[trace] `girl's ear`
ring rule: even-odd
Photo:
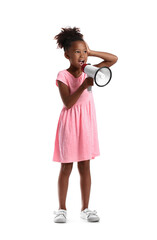
[[[69,59],[69,57],[66,51],[64,53],[65,58]]]

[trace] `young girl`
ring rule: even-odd
[[[82,199],[81,218],[91,222],[100,220],[96,212],[88,209],[91,185],[90,164],[90,159],[94,159],[96,156],[100,155],[99,150],[99,146],[97,130],[96,114],[92,92],[87,90],[88,87],[93,85],[93,79],[87,76],[81,69],[81,65],[87,62],[88,56],[94,56],[104,59],[101,63],[94,65],[99,68],[105,66],[109,67],[116,63],[118,57],[112,54],[90,50],[87,44],[84,40],[79,28],[73,27],[75,28],[63,28],[59,34],[55,36],[58,46],[59,47],[64,49],[64,55],[69,61],[70,65],[68,69],[60,71],[57,76],[56,84],[59,89],[60,95],[64,105],[59,118],[56,134],[53,161],[60,162],[61,166],[58,182],[59,210],[55,214],[54,222],[66,222],[67,211],[66,208],[66,200],[69,178],[73,166],[73,162],[77,162],[80,178],[81,191]]]

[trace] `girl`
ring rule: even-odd
[[[57,76],[56,83],[59,89],[60,95],[64,105],[59,118],[56,134],[53,161],[60,162],[61,166],[58,182],[59,210],[55,214],[54,222],[66,222],[67,211],[66,208],[66,200],[69,178],[73,166],[73,162],[77,162],[80,178],[81,191],[82,199],[81,218],[91,222],[100,220],[96,212],[88,209],[91,185],[90,164],[90,159],[94,159],[96,156],[100,155],[99,148],[95,107],[92,93],[87,90],[88,87],[93,85],[93,79],[87,76],[81,69],[81,65],[87,62],[88,56],[94,56],[104,59],[101,63],[94,65],[99,68],[105,66],[109,67],[116,63],[118,58],[112,54],[90,50],[87,44],[84,40],[79,28],[73,27],[75,28],[63,28],[59,34],[55,36],[55,40],[57,40],[58,47],[64,49],[64,55],[69,61],[70,65],[68,69],[60,71]]]

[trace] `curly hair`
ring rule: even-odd
[[[75,27],[74,28],[68,27],[70,28],[62,28],[60,33],[53,38],[56,40],[57,40],[58,48],[63,48],[65,52],[67,50],[71,47],[71,43],[75,41],[85,41],[83,40],[83,36],[80,32],[80,29]]]

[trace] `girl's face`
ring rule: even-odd
[[[78,69],[81,69],[81,65],[87,62],[88,55],[87,53],[87,49],[86,45],[84,41],[74,41],[73,43],[72,41],[71,47],[66,51],[65,52],[65,56],[68,60],[69,59],[71,66],[72,66]]]

